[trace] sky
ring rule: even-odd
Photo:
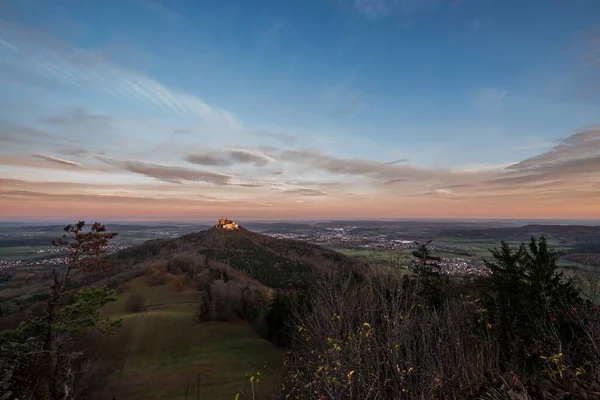
[[[223,216],[242,219],[468,218],[473,219],[600,219],[600,2],[596,0],[312,0],[266,1],[127,0],[113,1],[71,0],[5,0],[0,3],[0,221],[69,219],[192,221]]]

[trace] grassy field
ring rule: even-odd
[[[0,260],[28,260],[38,258],[42,256],[34,251],[42,249],[47,249],[49,246],[12,246],[10,247],[0,247]]]
[[[163,286],[148,287],[144,277],[129,282],[118,302],[107,307],[106,312],[123,319],[123,325],[113,337],[107,339],[105,343],[110,352],[116,355],[117,367],[110,384],[100,398],[110,398],[114,395],[118,400],[137,399],[184,399],[187,393],[187,399],[232,399],[240,392],[240,399],[252,399],[249,377],[253,375],[260,381],[255,387],[258,399],[266,399],[279,392],[279,379],[282,362],[281,350],[255,333],[251,326],[243,322],[237,323],[216,322],[196,323],[193,318],[196,305],[187,303],[198,300],[200,293],[189,289],[179,292],[169,283]],[[132,313],[122,312],[127,296],[137,292],[147,297],[147,305],[163,304],[147,308],[146,312]]]

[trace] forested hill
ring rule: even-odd
[[[176,256],[196,257],[202,263],[226,266],[243,273],[267,286],[274,288],[294,288],[305,287],[316,274],[322,274],[342,272],[365,272],[367,267],[361,262],[331,250],[309,243],[285,239],[279,239],[253,232],[241,227],[235,230],[227,230],[214,227],[207,230],[188,234],[178,238],[150,240],[140,245],[120,251],[113,256],[115,267],[119,269],[125,265],[133,265],[158,261],[167,261]]]

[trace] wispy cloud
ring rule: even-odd
[[[84,167],[79,163],[72,161],[55,157],[39,154],[33,154],[30,156],[58,164],[74,167],[81,168]]]
[[[202,153],[189,154],[184,157],[184,160],[190,163],[205,166],[216,166],[231,165],[230,161],[222,157],[221,153],[210,153],[206,152]]]
[[[246,130],[245,133],[253,136],[266,138],[270,139],[274,139],[280,141],[284,143],[291,144],[298,142],[299,138],[299,135],[281,131],[267,130],[263,129],[261,130]]]
[[[396,178],[384,182],[385,185],[390,185],[407,182],[409,180],[406,178]]]
[[[61,138],[33,128],[12,123],[0,119],[0,141],[4,146],[8,143],[29,143],[55,144],[61,141]]]
[[[75,125],[79,126],[100,125],[105,128],[109,126],[114,121],[112,117],[105,115],[92,113],[85,109],[81,108],[66,109],[63,113],[40,118],[40,122],[58,126],[68,126]]]
[[[495,106],[504,100],[509,94],[509,90],[491,87],[485,88],[476,93],[475,100],[475,106],[483,109]]]
[[[261,33],[261,39],[263,45],[268,45],[274,42],[279,34],[282,28],[287,25],[288,22],[284,20],[278,20],[273,22],[270,26]]]
[[[66,155],[77,157],[82,157],[91,154],[91,152],[85,149],[79,148],[64,148],[66,149],[61,149],[59,152]]]
[[[121,100],[141,102],[158,107],[166,112],[182,116],[197,116],[211,123],[233,129],[241,129],[241,124],[233,114],[220,108],[212,106],[197,96],[168,88],[156,80],[139,72],[119,66],[101,55],[90,51],[74,48],[42,32],[29,29],[19,25],[0,22],[0,39],[4,44],[0,49],[5,54],[4,61],[22,70],[26,70],[43,77],[81,88],[91,89],[101,92],[105,92]]]
[[[65,193],[52,193],[27,190],[10,190],[0,189],[0,198],[17,199],[37,199],[47,201],[55,201],[82,202],[96,204],[129,204],[135,206],[152,204],[161,205],[187,205],[191,206],[212,205],[215,203],[215,198],[208,196],[198,195],[196,200],[165,197],[156,197],[123,195],[105,194],[86,194],[69,192]]]
[[[212,171],[207,171],[192,169],[176,166],[170,166],[150,163],[134,160],[119,160],[104,156],[96,155],[97,159],[107,164],[115,166],[127,171],[171,183],[184,183],[185,181],[194,182],[205,182],[217,185],[227,185],[231,183],[233,176]]]
[[[508,176],[501,178],[500,182],[531,182],[531,181],[569,176],[581,176],[585,174],[598,174],[600,170],[600,126],[596,126],[578,132],[561,141],[550,150],[538,156],[527,159],[507,167]]]
[[[324,191],[318,190],[310,188],[296,188],[294,189],[284,190],[280,193],[289,194],[303,196],[325,196],[328,194]]]
[[[259,152],[245,149],[234,149],[218,152],[208,152],[188,154],[184,157],[185,161],[198,165],[211,166],[229,166],[237,164],[253,164],[256,166],[265,166],[275,160]]]
[[[450,182],[474,176],[473,171],[454,171],[447,169],[437,169],[425,168],[413,165],[392,163],[356,158],[339,158],[314,149],[304,149],[302,150],[285,150],[269,153],[269,156],[282,162],[298,164],[308,168],[324,171],[328,173],[338,175],[359,176],[384,183],[389,181],[400,182],[399,178],[418,182],[422,181],[443,179]]]
[[[227,154],[231,160],[240,163],[249,163],[253,164],[257,166],[264,166],[268,164],[274,160],[269,157],[260,153],[247,150],[230,150]]]

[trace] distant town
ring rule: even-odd
[[[346,227],[326,228],[308,233],[302,233],[288,232],[284,233],[264,232],[270,236],[281,239],[289,239],[303,241],[340,248],[360,249],[378,251],[392,251],[416,249],[420,244],[417,240],[389,237],[396,236],[385,233],[375,233],[371,231],[362,231],[356,226],[348,226]],[[437,263],[442,274],[451,275],[486,276],[492,272],[481,262],[459,257],[446,257]],[[457,252],[457,249],[432,243],[429,247],[434,252]],[[410,270],[415,267],[414,260],[403,262],[399,260],[394,266],[403,269]],[[467,249],[463,249],[464,254],[468,254]]]

